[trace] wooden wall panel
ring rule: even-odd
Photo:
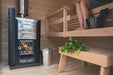
[[[0,61],[1,63],[2,55],[2,51],[1,46],[2,48],[1,43],[1,24],[2,26],[1,19],[1,0],[0,1]]]
[[[5,61],[6,60],[7,62],[8,58],[8,9],[11,8],[16,8],[17,4],[16,0],[1,0],[0,4],[1,2],[1,8],[2,12],[1,10],[2,14],[1,16],[2,20],[2,26],[1,24],[2,30],[1,28],[2,34],[1,32],[2,36],[1,34],[2,40],[1,38],[2,46],[2,60]]]

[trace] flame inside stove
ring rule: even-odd
[[[24,48],[28,48],[28,45],[27,44],[22,42],[23,43],[21,43]]]
[[[23,48],[26,50],[25,53],[28,52],[26,53],[31,53],[32,51],[31,52],[32,48],[27,45],[27,44],[23,42],[21,43]]]

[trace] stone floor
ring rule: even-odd
[[[81,66],[81,61],[77,60],[73,59],[75,60],[72,59],[70,62],[68,59],[68,63],[67,61],[65,72],[59,73],[58,70],[58,62],[56,62],[52,65],[48,67],[40,66],[28,67],[24,68],[20,68],[12,70],[9,70],[9,67],[7,63],[6,62],[2,62],[0,65],[0,75],[99,75],[99,66],[93,65],[94,64],[89,64],[89,66],[84,68]],[[110,75],[113,75],[113,68],[111,68],[111,70]]]

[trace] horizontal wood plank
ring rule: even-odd
[[[103,9],[110,8],[108,9],[113,9],[113,2],[108,4],[107,4],[93,9],[92,8],[91,13],[95,14],[99,12]]]
[[[67,6],[64,6],[64,7],[60,9],[55,12],[54,12],[51,14],[47,15],[47,19],[48,18],[54,15],[63,11],[63,9],[67,8],[68,10],[71,9]]]
[[[63,18],[60,18],[55,20],[49,21],[49,24],[53,25],[61,23],[63,23]],[[76,15],[72,16],[68,15],[67,17],[67,21],[70,21],[67,23],[71,23],[72,21],[70,20],[74,20],[78,23],[79,22],[74,19],[77,19],[77,16]]]
[[[108,28],[103,28],[93,29],[81,30],[69,31],[67,32],[67,36],[65,37],[104,37],[113,36],[113,27],[106,27]]]
[[[48,36],[49,35],[48,37],[63,37],[63,32],[49,32]]]

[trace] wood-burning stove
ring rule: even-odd
[[[40,23],[39,19],[38,21],[32,19],[20,18],[15,17],[15,10],[14,8],[10,8],[9,11],[9,63],[10,69],[12,69],[22,67],[37,65],[40,65],[40,52],[41,54],[40,47]]]

